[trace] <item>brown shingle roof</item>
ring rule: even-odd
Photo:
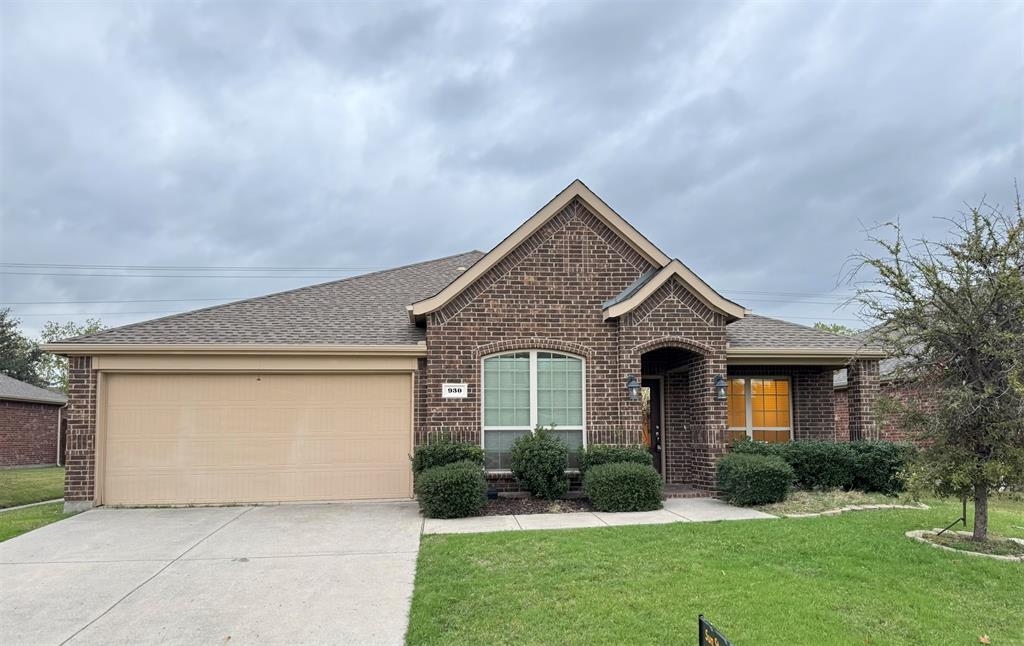
[[[7,375],[0,374],[0,400],[10,400],[47,403],[61,405],[65,404],[67,400],[66,395],[30,384],[13,378]]]
[[[754,348],[848,350],[853,351],[870,348],[863,339],[853,336],[844,336],[789,322],[748,313],[744,318],[731,323],[726,327],[727,339],[730,348]]]
[[[409,345],[424,340],[424,329],[412,325],[406,308],[410,303],[430,297],[445,287],[467,267],[483,256],[482,252],[472,251],[453,256],[193,311],[115,328],[67,340],[61,343],[174,344],[319,344],[344,345]]]
[[[90,344],[214,344],[407,345],[424,341],[424,330],[410,323],[407,306],[436,294],[485,254],[477,250],[458,255],[216,306],[115,328],[60,342]],[[804,349],[857,349],[863,347],[863,341],[771,318],[751,314],[726,326],[730,347]]]

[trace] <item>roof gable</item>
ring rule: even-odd
[[[577,179],[568,186],[525,222],[442,290],[433,296],[414,303],[408,307],[410,317],[415,320],[446,305],[507,256],[575,199],[579,199],[614,232],[653,265],[660,268],[670,263],[671,259],[646,238],[595,194],[581,181]]]
[[[658,289],[672,279],[676,279],[690,292],[708,307],[726,316],[730,320],[738,320],[745,316],[745,308],[723,297],[677,259],[673,259],[660,270],[641,284],[634,283],[621,294],[603,305],[603,316],[605,320],[617,318],[635,309],[654,294]]]

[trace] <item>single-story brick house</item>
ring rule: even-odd
[[[447,433],[485,447],[489,479],[498,490],[513,487],[507,468],[511,441],[537,425],[552,425],[572,448],[597,443],[640,443],[648,432],[656,467],[668,483],[710,489],[715,484],[715,464],[729,440],[743,435],[773,441],[808,438],[834,439],[833,370],[846,365],[849,375],[850,437],[876,436],[871,409],[878,390],[878,352],[853,339],[753,314],[718,293],[681,262],[667,256],[577,179],[488,253],[472,252],[121,327],[46,346],[71,358],[66,499],[73,506],[408,498],[413,494],[408,454],[433,434]],[[639,397],[626,384],[639,381],[650,392],[647,424]]]
[[[0,467],[47,465],[57,464],[59,460],[61,411],[67,400],[64,394],[29,384],[0,373]]]

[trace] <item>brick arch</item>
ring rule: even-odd
[[[674,336],[664,336],[634,346],[633,352],[638,355],[655,350],[668,347],[675,347],[691,351],[706,357],[713,355],[715,352],[711,346],[703,343],[682,337]]]
[[[517,350],[544,350],[568,352],[584,358],[589,362],[593,353],[591,349],[579,343],[556,339],[536,337],[524,337],[503,340],[482,345],[474,349],[474,358],[479,359],[485,356],[501,352]]]

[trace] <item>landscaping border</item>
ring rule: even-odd
[[[932,547],[954,553],[980,557],[984,557],[1003,561],[1024,562],[1024,556],[1003,555],[989,554],[958,549],[935,543],[927,539],[924,535],[936,534],[942,530],[942,528],[937,528],[930,530],[912,530],[905,533],[905,536],[914,540],[928,545]],[[1019,544],[1024,545],[1024,539],[1009,537],[1005,537],[1005,539]],[[960,536],[969,537],[973,536],[968,532],[958,531],[953,533]]]
[[[792,513],[788,514],[780,514],[784,517],[789,518],[801,518],[838,515],[846,512],[885,509],[903,509],[926,510],[930,509],[929,505],[922,503],[918,503],[913,505],[899,504],[876,504],[850,505],[821,512]]]

